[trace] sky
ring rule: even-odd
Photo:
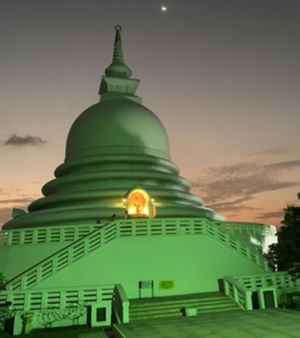
[[[1,43],[0,72],[0,225],[9,219],[13,207],[24,208],[41,194],[41,186],[53,178],[54,169],[64,161],[64,148],[68,131],[75,118],[86,108],[99,100],[97,93],[102,74],[111,61],[115,24],[121,24],[126,61],[141,82],[138,92],[146,106],[156,113],[168,131],[173,161],[179,166],[182,175],[192,182],[194,193],[200,195],[206,204],[225,216],[227,220],[263,223],[279,225],[286,205],[300,205],[296,195],[300,190],[300,94],[300,1],[234,0],[167,0],[163,1],[125,0],[54,0],[50,1],[30,0],[0,0],[0,39]],[[160,6],[166,6],[168,11],[162,11]]]

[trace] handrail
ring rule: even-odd
[[[225,280],[235,285],[235,287],[241,291],[247,291],[247,289],[237,280],[235,278],[230,276],[226,276],[225,278],[224,276],[224,280]]]
[[[264,269],[265,270],[269,270],[268,264],[266,260],[261,253],[253,244],[249,243],[248,244],[241,240],[238,240],[234,238],[229,234],[226,231],[222,230],[218,227],[216,227],[213,223],[206,227],[205,232],[207,235],[216,239],[220,242],[224,244],[229,244],[230,247],[235,249],[255,261],[258,265],[261,265]],[[214,231],[210,231],[212,227]]]
[[[60,270],[89,253],[117,238],[132,236],[171,235],[177,234],[196,235],[206,235],[217,240],[222,244],[227,246],[254,260],[256,264],[261,265],[266,271],[266,260],[254,246],[250,244],[247,246],[241,241],[234,239],[224,230],[219,227],[214,221],[204,218],[191,219],[187,218],[161,219],[156,218],[154,219],[129,219],[111,221],[101,227],[92,231],[63,248],[58,250],[46,258],[40,261],[11,279],[6,283],[6,287],[11,290],[26,289],[32,287],[38,282],[50,276],[56,271]]]
[[[268,271],[270,269],[266,260],[259,249],[251,243],[246,243],[242,240],[238,240],[217,225],[221,222],[215,222],[206,218],[197,218],[173,219],[165,218],[167,219],[139,220],[119,220],[118,223],[120,236],[148,236],[153,234],[157,235],[192,234],[206,235],[217,240],[222,244],[228,246],[233,249],[238,251],[249,258],[262,267],[264,271]],[[155,225],[155,228],[151,227]]]
[[[114,302],[112,302],[112,312],[116,319],[117,324],[121,324],[122,322],[120,318],[120,315],[118,309],[117,309],[115,305],[114,307]],[[114,321],[114,319],[111,320]]]
[[[129,323],[129,300],[126,295],[125,291],[122,285],[120,284],[116,284],[114,289],[113,296],[113,303],[112,305],[114,313],[115,313],[118,324],[124,323]]]
[[[282,291],[287,292],[290,290],[295,289],[300,291],[300,281],[298,282],[293,281],[291,276],[286,272],[272,272],[274,273],[257,274],[251,275],[237,276],[225,277],[224,280],[225,290],[225,294],[229,296],[234,299],[238,303],[244,303],[244,308],[247,310],[253,310],[252,297],[253,292],[258,293],[259,301],[261,307],[265,309],[265,302],[263,294],[266,291],[273,292],[274,298],[274,303],[275,307],[278,307],[278,297]]]
[[[237,281],[241,284],[248,290],[256,290],[260,288],[268,288],[275,287],[279,289],[282,288],[291,288],[293,287],[300,288],[300,280],[293,280],[292,276],[287,273],[289,272],[270,272],[262,274],[246,275],[238,276],[233,277],[235,281]]]
[[[6,246],[27,245],[34,244],[53,243],[57,243],[72,242],[77,239],[87,234],[96,228],[98,224],[81,224],[77,225],[55,225],[47,227],[34,227],[18,228],[9,230],[0,230],[0,238],[3,238],[3,244]]]
[[[242,309],[247,310],[252,310],[251,294],[252,293],[248,290],[240,283],[232,277],[226,276],[228,277],[224,277],[225,294],[235,301]]]
[[[46,227],[30,227],[13,229],[9,230],[9,229],[0,231],[0,238],[2,237],[4,241],[4,245],[10,246],[31,244],[54,243],[58,243],[71,242],[87,234],[94,229],[98,225],[88,223],[90,224],[68,225],[64,226],[62,225],[58,225]],[[228,232],[234,237],[237,229],[236,226],[239,225],[239,231],[244,232],[251,228],[260,229],[263,233],[265,229],[263,225],[248,223],[242,223],[223,221],[219,221],[213,220],[214,225]],[[211,223],[211,220],[205,218],[201,218],[188,218],[182,220],[185,222],[189,219],[189,222],[199,222],[199,220],[204,223]],[[174,218],[167,218],[168,221],[175,221]],[[243,242],[246,239],[238,237],[238,239]]]
[[[66,250],[70,247],[79,242],[86,237],[98,231],[100,229],[97,229],[83,236],[66,246],[58,250],[52,254],[43,259],[37,263],[31,266],[27,269],[26,269],[9,280],[4,284],[5,287],[19,277],[29,271],[33,269],[44,262],[48,260],[54,256],[65,250]]]
[[[103,244],[105,244],[105,232],[114,222],[110,222],[99,228],[92,231],[86,235],[76,240],[70,244],[58,250],[44,259],[40,261],[14,277],[5,283],[5,287],[10,290],[25,289],[31,287],[39,281],[44,279],[50,275],[55,271],[58,271],[65,267],[71,261],[70,263],[80,258],[89,252],[93,251],[102,245],[102,232],[104,239]],[[76,244],[83,244],[83,252],[78,249],[76,253],[76,249],[81,248]],[[26,280],[26,274],[33,278],[30,280]],[[59,259],[55,262],[53,261],[56,256]],[[88,239],[91,239],[91,243],[90,243],[86,243]],[[91,248],[86,246],[90,244]]]
[[[37,290],[25,290],[16,292],[12,291],[0,291],[0,305],[10,303],[10,308],[17,311],[21,311],[44,310],[50,308],[62,309],[66,306],[74,306],[74,295],[76,295],[77,302],[81,303],[84,305],[90,305],[94,303],[100,303],[104,301],[111,301],[113,296],[114,284],[104,284],[102,285],[89,285],[85,287],[71,288],[60,288],[59,293],[57,289]]]

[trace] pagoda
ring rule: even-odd
[[[0,306],[8,308],[6,324],[15,336],[37,329],[79,325],[87,325],[91,327],[108,327],[118,324],[127,325],[134,321],[160,317],[179,317],[213,311],[246,310],[276,308],[284,286],[293,283],[287,275],[270,271],[262,249],[268,226],[259,224],[227,222],[192,193],[190,183],[180,175],[177,167],[171,160],[167,132],[158,117],[142,104],[142,100],[136,93],[140,81],[132,77],[132,71],[125,62],[122,44],[121,27],[116,25],[112,62],[105,70],[99,89],[100,101],[86,109],[74,122],[67,136],[65,160],[55,171],[55,178],[42,187],[43,197],[30,204],[27,211],[14,210],[11,220],[4,225],[1,232],[0,261],[0,271],[5,278],[0,295]]]

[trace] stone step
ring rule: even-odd
[[[231,299],[223,296],[219,296],[221,297],[209,298],[205,298],[189,299],[183,300],[185,299],[177,300],[164,300],[158,301],[160,300],[145,302],[131,302],[130,300],[130,306],[136,308],[148,307],[155,306],[159,306],[171,304],[192,304],[212,302],[228,302],[232,301]]]
[[[181,309],[186,307],[201,308],[205,308],[220,307],[236,305],[234,302],[227,302],[225,303],[206,303],[198,304],[200,303],[192,304],[169,304],[166,306],[160,305],[162,306],[150,306],[139,308],[129,307],[129,311],[137,313],[137,312],[146,311],[161,310],[161,309],[165,310],[172,309]]]
[[[130,310],[130,318],[135,318],[141,316],[148,316],[150,317],[154,315],[161,314],[173,314],[175,313],[182,314],[182,312],[181,308],[175,307],[176,308],[162,309],[164,308],[150,309],[152,310],[148,309],[142,311],[136,312],[131,312]],[[221,304],[217,306],[198,307],[194,307],[197,309],[197,313],[207,313],[213,311],[221,311],[229,309],[234,309],[236,310],[240,308],[235,304],[233,303],[230,304]]]
[[[179,310],[179,311],[183,308],[187,307],[188,308],[206,309],[217,308],[221,308],[228,307],[237,306],[235,303],[232,302],[223,304],[222,303],[218,304],[208,304],[204,306],[205,305],[189,306],[175,306],[164,308],[165,307],[146,308],[135,310],[137,309],[130,309],[130,313],[133,314],[135,314],[147,312],[147,313],[154,312],[165,311],[163,312],[170,311],[174,311]]]
[[[211,302],[206,302],[188,303],[184,303],[166,304],[152,305],[141,307],[131,307],[130,305],[130,313],[136,313],[144,311],[152,311],[158,309],[162,309],[166,311],[170,309],[178,309],[186,307],[197,308],[209,308],[223,306],[230,306],[236,303],[233,303],[230,299],[229,301],[225,300],[227,301]]]
[[[130,320],[134,321],[161,318],[178,318],[183,317],[183,315],[180,311],[176,311],[178,312],[153,313],[146,315],[130,316]],[[197,311],[197,315],[212,313],[234,311],[241,310],[235,306],[231,307],[223,308],[219,308],[203,310],[199,311],[199,308]]]
[[[203,309],[197,309],[197,314],[203,314],[216,312],[233,311],[241,310],[241,308],[237,305],[233,304],[233,305],[229,307],[219,308],[213,308],[205,310]]]
[[[141,298],[130,299],[130,304],[152,303],[158,302],[179,301],[197,300],[202,299],[212,299],[227,298],[223,293],[217,292],[204,292],[206,293],[188,294],[182,295],[178,295],[159,297],[149,298],[145,298],[139,299]]]
[[[234,311],[241,310],[237,304],[235,304],[233,300],[218,292],[211,292],[209,293],[196,294],[151,298],[130,300],[129,315],[131,321],[152,319],[157,318],[178,318],[183,316],[182,308],[193,308],[197,309],[197,315],[200,315],[209,313]]]

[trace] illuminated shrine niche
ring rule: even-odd
[[[145,191],[141,189],[137,189],[133,190],[128,194],[126,199],[124,199],[125,204],[126,212],[129,217],[154,217],[155,215],[155,211],[154,200],[150,198],[149,194]]]

